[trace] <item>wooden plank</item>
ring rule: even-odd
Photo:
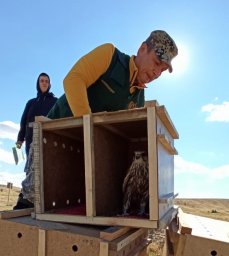
[[[83,118],[84,141],[84,149],[85,169],[85,173],[86,193],[86,215],[89,216],[95,216],[96,212],[95,205],[95,187],[94,182],[95,184],[94,169],[94,163],[93,144],[92,137],[93,129],[91,117],[91,115],[84,115]]]
[[[46,256],[46,231],[41,229],[39,229],[38,232],[38,256]]]
[[[144,256],[148,255],[147,252],[147,248],[149,244],[149,240],[148,242],[145,238],[132,252],[131,250],[131,253],[126,256]],[[167,255],[162,255],[165,256]]]
[[[187,236],[185,235],[180,235],[179,239],[175,252],[175,256],[187,256],[183,254],[186,242]]]
[[[43,176],[43,152],[42,147],[43,149],[42,131],[42,127],[41,123],[37,122],[35,124],[34,122],[33,133],[33,163],[35,172],[34,173],[34,181],[35,185],[34,186],[35,194],[34,203],[35,211],[36,213],[40,213],[44,212],[44,197]]]
[[[44,130],[52,130],[63,129],[81,127],[83,126],[83,118],[67,117],[69,118],[55,119],[50,121],[44,122],[42,122],[43,131]]]
[[[177,155],[178,153],[176,149],[173,145],[171,145],[169,141],[164,134],[158,134],[157,137],[158,142],[160,142],[167,151],[169,154],[173,155]]]
[[[202,238],[212,239],[220,241],[227,243],[229,243],[229,222],[225,221],[217,220],[205,217],[190,214],[184,213],[179,210],[179,221],[182,222],[188,223],[189,227],[191,227],[192,231],[191,233],[193,236],[204,237]]]
[[[192,234],[192,227],[190,225],[190,221],[189,223],[188,217],[187,215],[183,213],[183,211],[179,208],[178,220],[179,226],[179,233],[182,234]]]
[[[141,228],[139,229],[138,229],[129,233],[128,233],[127,237],[123,239],[120,236],[120,241],[116,242],[115,240],[115,242],[110,244],[110,249],[118,252],[119,251],[125,247],[129,244],[136,239],[141,236],[146,236],[148,232],[147,229]]]
[[[38,232],[37,227],[25,225],[23,224],[14,222],[15,219],[21,219],[19,218],[11,218],[13,219],[1,220],[0,221],[0,255],[3,256],[38,256],[38,250],[37,246],[38,242]],[[27,217],[22,217],[22,219],[26,218]]]
[[[144,107],[147,107],[145,108],[150,107],[154,107],[159,106],[159,102],[158,104],[157,100],[148,100],[150,101],[145,101],[145,103]]]
[[[100,249],[99,256],[108,256],[109,254],[109,246],[108,242],[100,242]]]
[[[157,108],[156,106],[156,111],[158,116],[171,135],[174,139],[178,139],[179,137],[179,135],[166,109],[165,106],[158,106]]]
[[[14,210],[4,211],[0,212],[0,219],[8,219],[18,217],[26,216],[31,215],[32,212],[34,212],[34,208],[28,208],[24,209]]]
[[[102,124],[107,124],[116,122],[120,122],[121,123],[131,121],[142,120],[146,119],[146,109],[144,108],[140,108],[136,109],[124,110],[112,112],[105,112],[97,113],[93,114],[92,119],[93,117],[93,123],[95,124],[104,123]]]
[[[159,216],[158,199],[158,175],[157,171],[158,167],[157,158],[157,152],[156,133],[157,135],[156,128],[156,115],[155,108],[151,107],[147,108],[147,122],[148,144],[148,151],[149,173],[149,219],[152,220],[158,220]]]
[[[121,227],[114,226],[110,227],[100,232],[100,238],[108,241],[111,241],[128,232],[131,228],[129,227]]]
[[[82,224],[97,225],[118,226],[124,226],[140,228],[158,228],[159,225],[157,221],[152,220],[135,218],[119,217],[95,217],[70,215],[62,214],[47,213],[39,214],[40,213],[36,214],[36,219],[41,220],[53,221],[57,222],[74,223]]]
[[[178,256],[182,255],[183,256],[194,256],[192,255],[199,256],[207,255],[220,256],[228,256],[229,254],[229,243],[227,243],[219,241],[213,239],[203,238],[197,236],[189,235],[185,234],[186,239],[182,253],[180,255],[176,255]]]
[[[35,116],[35,122],[43,122],[50,121],[53,120],[49,118],[44,116]]]

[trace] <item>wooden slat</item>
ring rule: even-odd
[[[43,152],[42,147],[43,149],[42,132],[41,122],[36,122],[34,123],[33,132],[33,145],[32,143],[33,151],[33,163],[35,172],[34,173],[34,183],[35,183],[34,187],[35,193],[34,204],[36,213],[40,213],[44,212],[44,198],[43,177]]]
[[[158,140],[167,151],[169,154],[173,155],[177,155],[178,153],[175,147],[172,147],[174,146],[170,144],[168,140],[164,134],[158,134],[157,137]]]
[[[138,229],[131,234],[129,235],[124,239],[120,239],[120,241],[114,244],[112,242],[110,245],[111,250],[117,251],[117,252],[119,251],[126,246],[132,242],[132,241],[141,236],[144,235],[146,236],[148,232],[147,233],[147,229],[141,228],[139,229]]]
[[[41,220],[53,221],[57,222],[74,223],[82,224],[97,225],[118,226],[136,227],[147,228],[158,228],[158,221],[156,221],[145,219],[130,218],[120,217],[89,217],[73,215],[48,213],[39,214],[40,213],[36,214],[36,219]],[[168,222],[162,222],[167,224],[163,224],[162,228],[165,228],[168,224]]]
[[[28,209],[24,209],[14,210],[4,211],[0,212],[0,219],[8,219],[18,217],[26,216],[31,215],[32,212],[34,212],[34,208],[26,208]]]
[[[109,246],[108,242],[102,242],[101,240],[100,245],[100,247],[99,256],[109,256]]]
[[[92,119],[93,117],[93,123],[96,124],[102,123],[105,124],[117,122],[121,123],[131,121],[141,120],[145,120],[146,118],[146,108],[140,108],[136,109],[124,110],[112,112],[105,112],[97,113],[93,114]]]
[[[83,118],[79,118],[71,117],[73,118],[69,118],[57,119],[45,122],[42,122],[42,129],[45,130],[49,130],[66,129],[71,128],[82,127],[83,125]]]
[[[164,105],[156,107],[156,111],[158,116],[171,135],[174,139],[178,139],[179,137],[179,135],[166,109]]]
[[[83,118],[84,139],[84,148],[85,168],[85,173],[86,193],[86,215],[89,216],[95,216],[96,212],[95,205],[95,187],[94,182],[95,184],[94,169],[94,164],[93,143],[92,138],[93,128],[91,120],[91,115],[84,115]]]
[[[190,223],[188,219],[188,216],[179,208],[178,220],[179,222],[179,230],[180,234],[192,234],[192,228],[189,223]]]
[[[159,102],[158,104],[157,100],[148,100],[150,101],[146,101],[144,107],[154,107],[159,106]]]
[[[38,234],[38,256],[46,256],[46,231],[41,229],[39,229]]]
[[[49,118],[44,116],[35,116],[35,122],[43,122],[50,121],[53,120]]]
[[[121,227],[113,226],[111,227],[110,227],[100,232],[100,238],[108,241],[111,241],[115,239],[128,232],[131,228],[129,227]]]
[[[148,151],[149,173],[149,215],[150,220],[158,220],[159,216],[158,197],[158,175],[157,171],[158,167],[157,158],[156,127],[156,117],[155,108],[151,107],[150,107],[148,108],[147,109],[147,122],[148,144]]]

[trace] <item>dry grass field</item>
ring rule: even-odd
[[[179,206],[183,211],[183,212],[192,214],[205,217],[221,220],[229,222],[229,199],[176,199],[174,203],[175,204]]]
[[[10,189],[5,186],[7,185],[0,185],[0,211],[7,210],[12,210],[13,207],[16,203],[18,198],[18,194],[19,194],[21,189],[16,187],[13,187],[13,189]]]
[[[183,211],[183,212],[210,218],[217,219],[225,221],[229,221],[229,199],[175,199],[174,204],[180,207]],[[20,192],[20,188],[15,187],[9,190],[6,186],[0,184],[0,211],[11,210],[16,203],[18,196]],[[161,255],[163,244],[164,230],[152,230],[152,238],[154,242],[149,245],[139,256],[156,256]],[[145,252],[148,251],[148,253]]]

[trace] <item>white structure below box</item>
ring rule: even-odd
[[[78,223],[98,225],[139,227],[150,228],[166,227],[177,212],[173,205],[174,193],[174,155],[178,153],[174,146],[174,139],[178,139],[179,136],[164,106],[160,106],[156,101],[151,101],[149,107],[123,111],[98,113],[84,116],[80,118],[67,118],[55,120],[48,120],[47,118],[37,117],[34,126],[34,159],[36,186],[35,191],[35,214],[37,219],[61,222]]]

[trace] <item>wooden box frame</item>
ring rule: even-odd
[[[173,206],[174,192],[174,156],[177,152],[174,146],[174,139],[180,138],[164,106],[160,106],[154,100],[149,107],[137,109],[112,112],[106,112],[86,115],[81,118],[68,118],[56,120],[38,119],[34,124],[34,161],[36,185],[35,190],[35,211],[37,219],[63,222],[102,225],[113,225],[150,228],[166,227],[177,212]],[[117,215],[121,208],[121,186],[124,176],[124,172],[130,164],[134,150],[144,150],[148,152],[149,168],[149,216],[145,218],[133,217],[129,218]],[[78,214],[55,213],[53,210],[66,205],[76,204],[80,202],[85,202],[85,212]],[[54,171],[64,165],[61,176],[56,175]],[[63,188],[56,191],[58,186],[66,184],[67,188]],[[61,147],[55,150],[55,140],[58,145],[62,145],[63,151]],[[69,177],[63,177],[69,173],[71,173]],[[60,199],[64,194],[65,200]],[[48,146],[50,139],[52,146]],[[54,181],[51,178],[55,175]]]
[[[18,217],[14,217],[14,212],[11,219],[11,212],[7,212],[6,216],[0,216],[0,240],[1,244],[0,249],[0,255],[15,256],[58,256],[77,255],[82,256],[86,255],[95,256],[131,256],[135,251],[139,252],[146,245],[147,229],[141,228],[140,229],[132,228],[124,230],[126,228],[121,228],[117,231],[113,231],[109,233],[103,227],[93,226],[73,225],[55,222],[42,221],[33,219],[29,216]],[[5,219],[5,217],[10,217],[9,219]]]

